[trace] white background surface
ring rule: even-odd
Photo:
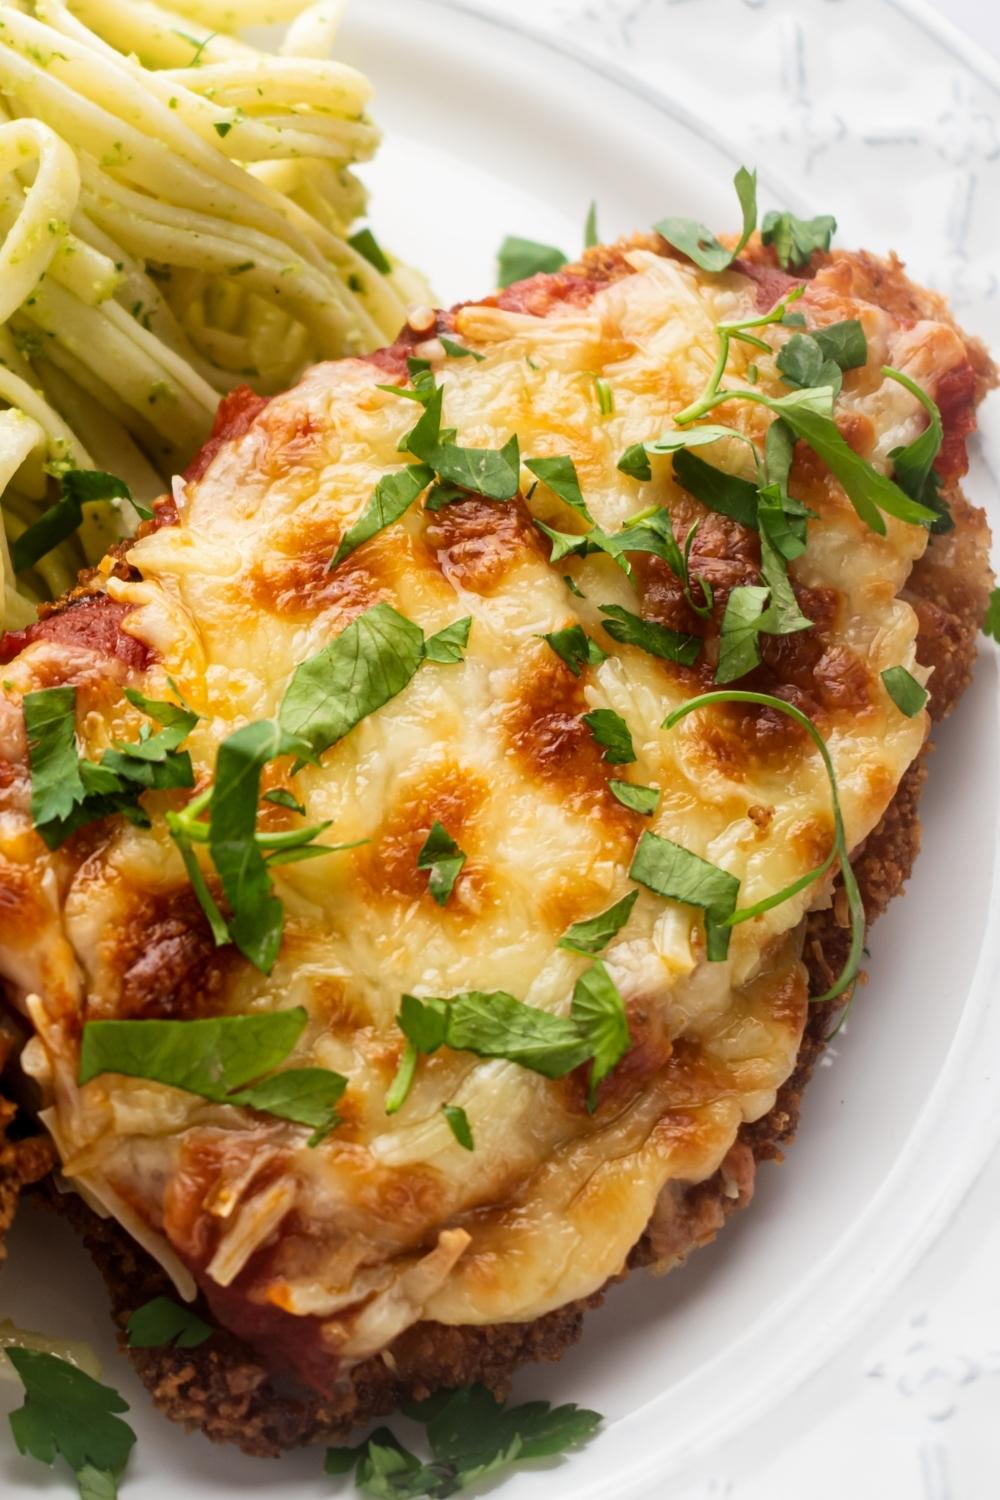
[[[614,1297],[561,1367],[526,1377],[518,1391],[595,1403],[642,1448],[684,1437],[640,1410],[659,1387],[683,1397],[686,1376],[704,1393],[697,1417],[713,1419],[736,1383],[751,1401],[759,1392],[734,1375],[750,1319],[762,1309],[771,1314],[772,1346],[759,1351],[755,1368],[763,1391],[804,1326],[826,1345],[846,1303],[842,1258],[813,1289],[809,1320],[773,1321],[800,1278],[830,1250],[895,1170],[901,1147],[946,1061],[965,992],[952,992],[974,970],[987,887],[972,865],[992,800],[974,802],[948,765],[990,787],[996,767],[996,661],[988,657],[963,715],[948,729],[931,789],[928,847],[910,894],[878,929],[871,979],[878,1005],[857,1009],[836,1062],[813,1083],[801,1135],[784,1170],[761,1173],[760,1202],[683,1272],[644,1294],[640,1277]],[[905,246],[915,272],[952,294],[962,320],[1000,342],[1000,272],[996,250],[1000,197],[1000,101],[959,58],[900,19],[891,0],[476,0],[503,16],[552,30],[704,119],[820,211],[836,207],[844,243]],[[936,1247],[890,1296],[876,1298],[868,1323],[819,1372],[799,1381],[741,1437],[641,1493],[662,1500],[996,1500],[1000,1493],[1000,1246],[1000,1159],[951,1213]],[[605,235],[635,226],[636,201],[669,201],[674,177],[688,196],[671,208],[721,223],[730,195],[712,160],[700,176],[672,159],[669,121],[634,149],[625,124],[607,122],[601,111],[620,107],[595,79],[587,99],[564,102],[557,67],[528,83],[506,44],[489,57],[511,122],[501,134],[481,79],[451,70],[446,99],[405,100],[404,36],[379,39],[388,180],[372,172],[376,220],[396,247],[431,269],[444,297],[466,295],[487,282],[500,195],[505,228],[573,246],[589,195],[599,191]],[[136,1383],[112,1354],[105,1367],[132,1403],[143,1446],[122,1500],[248,1495],[341,1495],[318,1476],[315,1454],[264,1465],[221,1453],[149,1416]],[[27,1323],[102,1336],[104,1310],[63,1267],[48,1228],[23,1218],[4,1284]],[[594,1489],[598,1446],[550,1473],[519,1476],[501,1497],[614,1498],[615,1477]],[[63,1495],[67,1486],[0,1454],[0,1496]],[[910,1154],[911,1194],[933,1220],[944,1169],[929,1138],[925,1161]],[[848,1266],[859,1297],[885,1275],[880,1235],[853,1247]],[[462,213],[449,203],[445,254],[435,191],[456,164],[463,175]],[[445,111],[450,129],[428,175],[426,118]],[[916,911],[942,932],[941,942],[908,952]],[[964,1075],[970,1092],[990,1087],[992,1060],[988,1052]],[[972,1127],[958,1150],[970,1159],[985,1135]],[[968,7],[995,24],[995,0]],[[618,181],[619,161],[627,161],[637,181]],[[757,1277],[762,1292],[747,1299],[745,1277]],[[949,921],[935,923],[936,901],[945,901]],[[990,451],[997,466],[996,400]],[[992,483],[979,463],[979,493]],[[704,1373],[716,1355],[717,1383]]]
[[[994,55],[1000,57],[1000,9],[995,0],[931,0],[932,7],[953,24],[962,29],[972,38],[992,51]]]

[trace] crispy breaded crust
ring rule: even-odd
[[[422,1322],[401,1335],[387,1351],[355,1367],[332,1398],[275,1384],[250,1348],[221,1329],[199,1350],[130,1350],[130,1358],[157,1405],[173,1420],[202,1429],[212,1440],[233,1442],[252,1455],[274,1455],[294,1445],[341,1438],[350,1428],[391,1412],[405,1398],[478,1380],[501,1395],[517,1367],[532,1360],[556,1360],[580,1335],[584,1311],[602,1301],[603,1291],[529,1323],[467,1328]],[[935,670],[930,684],[932,716],[939,720],[952,710],[970,680],[977,637],[992,580],[988,560],[989,531],[984,514],[967,503],[954,484],[947,493],[956,520],[956,531],[933,539],[924,559],[915,567],[905,594],[920,620],[919,659]],[[718,1174],[680,1197],[669,1220],[652,1224],[629,1258],[631,1268],[670,1256],[678,1260],[712,1238],[730,1214],[750,1201],[757,1162],[780,1159],[797,1126],[802,1095],[837,1013],[837,1006],[815,1006],[812,1011],[795,1070],[767,1117],[743,1129]],[[883,819],[853,862],[871,924],[905,885],[919,846],[918,800],[926,772],[926,751],[905,775]],[[75,1195],[61,1196],[50,1186],[45,1198],[74,1223],[106,1279],[121,1339],[130,1313],[152,1297],[171,1291],[166,1274],[112,1221],[98,1220]],[[813,264],[840,268],[863,296],[910,317],[947,317],[939,299],[908,282],[898,262],[836,253]],[[844,960],[849,934],[841,900],[836,897],[831,906],[808,917],[804,954],[814,994],[824,991]],[[625,268],[621,246],[592,251],[577,273],[598,282],[617,278]],[[23,1147],[0,1155],[0,1235],[13,1208],[22,1169],[13,1165]],[[980,346],[967,340],[981,395],[993,380],[993,370]],[[779,278],[771,253],[756,244],[745,257]]]

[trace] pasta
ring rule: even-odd
[[[26,623],[37,600],[60,592],[138,519],[126,500],[89,505],[76,535],[15,578],[9,546],[55,502],[59,475],[71,468],[100,468],[121,476],[141,505],[158,495],[207,434],[220,395],[246,381],[265,394],[287,387],[308,363],[378,346],[395,335],[411,304],[428,296],[417,274],[352,243],[352,226],[365,209],[365,193],[351,167],[373,156],[379,135],[366,114],[371,87],[358,71],[330,59],[342,0],[177,0],[169,7],[140,0],[0,0],[0,403],[0,481],[5,535],[0,540],[4,629]],[[278,54],[260,52],[236,36],[238,25],[287,24]]]

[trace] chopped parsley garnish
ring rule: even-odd
[[[714,273],[727,269],[744,249],[757,223],[756,174],[741,165],[733,179],[742,212],[742,231],[736,246],[728,251],[703,224],[695,220],[680,218],[666,218],[653,227],[665,239],[702,269]]]
[[[425,643],[421,628],[383,602],[357,617],[329,644],[296,668],[279,710],[279,725],[289,736],[307,741],[314,755],[320,755],[350,732],[361,720],[383,706],[406,687],[425,658]]]
[[[614,414],[615,408],[615,403],[613,390],[608,380],[604,376],[596,375],[594,379],[595,388],[598,400],[598,406],[601,413],[606,416]]]
[[[696,637],[676,632],[653,621],[645,620],[619,606],[607,604],[599,607],[607,618],[602,622],[603,628],[610,637],[618,643],[634,645],[652,655],[688,666],[694,664],[703,643]]]
[[[610,792],[623,806],[642,816],[651,816],[656,811],[661,795],[660,788],[648,787],[620,780],[613,779],[608,782]]]
[[[360,1491],[383,1500],[443,1499],[514,1464],[555,1457],[589,1438],[602,1421],[598,1413],[569,1405],[551,1409],[548,1402],[537,1401],[507,1408],[482,1386],[471,1386],[452,1391],[440,1391],[425,1401],[404,1406],[403,1415],[425,1424],[432,1457],[426,1464],[402,1445],[388,1428],[380,1427],[355,1447],[332,1448],[327,1451],[325,1473],[340,1476],[354,1470],[354,1482]]]
[[[630,870],[630,877],[662,897],[700,908],[705,912],[707,958],[711,962],[724,960],[728,954],[730,934],[726,921],[735,910],[740,884],[739,879],[679,845],[650,832],[644,832],[639,840]]]
[[[556,631],[544,634],[543,638],[568,667],[575,677],[579,677],[585,665],[596,666],[605,660],[607,655],[597,643],[588,636],[579,624],[574,624]]]
[[[821,864],[783,889],[749,907],[735,910],[722,920],[723,929],[738,925],[776,907],[824,877],[838,860],[849,909],[852,935],[849,952],[841,973],[827,991],[813,999],[813,1003],[822,1003],[836,998],[847,989],[856,977],[863,952],[866,920],[863,902],[849,857],[835,768],[827,744],[811,719],[792,705],[772,695],[742,690],[727,690],[698,696],[671,712],[663,722],[663,728],[672,729],[691,712],[717,704],[743,703],[766,707],[789,717],[810,736],[821,755],[830,785],[833,810],[834,836],[829,855]]]
[[[627,1016],[621,996],[602,962],[596,960],[579,978],[574,988],[571,1007],[571,1018],[589,1039],[593,1060],[589,1079],[588,1108],[592,1113],[597,1108],[597,1094],[600,1083],[611,1073],[630,1048],[631,1042]]]
[[[939,407],[924,389],[904,373],[885,365],[881,373],[902,385],[921,402],[929,417],[928,425],[914,441],[891,451],[889,457],[893,460],[895,481],[909,496],[937,513],[929,529],[934,534],[946,533],[955,527],[949,509],[939,492],[939,481],[933,465],[943,443],[943,427]]]
[[[986,614],[983,623],[983,632],[992,639],[1000,643],[1000,587],[995,587],[991,592]]]
[[[18,1451],[51,1466],[58,1453],[75,1473],[82,1493],[113,1498],[117,1495],[117,1484],[136,1440],[134,1432],[120,1416],[130,1408],[116,1390],[102,1384],[68,1362],[48,1353],[11,1347],[5,1350],[25,1389],[24,1405],[10,1414],[9,1420]]]
[[[429,887],[431,895],[439,906],[446,905],[467,857],[439,822],[435,820],[417,858],[417,869],[429,870]]]
[[[359,546],[401,518],[419,496],[434,481],[434,471],[427,465],[416,463],[381,479],[376,486],[361,515],[344,534],[329,565],[332,571]]]
[[[466,1150],[471,1152],[475,1149],[472,1131],[465,1110],[459,1106],[443,1104],[442,1110],[448,1125],[456,1141]]]
[[[908,718],[914,717],[922,711],[928,701],[929,693],[903,666],[896,666],[885,670],[881,674],[882,681],[894,703],[901,713]]]
[[[584,232],[584,249],[595,247],[599,242],[597,222],[597,206],[596,201],[591,201],[586,218]]]
[[[134,500],[128,486],[118,477],[96,470],[69,469],[60,475],[60,495],[58,500],[11,543],[11,561],[16,574],[30,569],[43,557],[75,533],[83,522],[83,506],[90,503],[111,501],[117,499],[129,501],[143,519],[151,519],[154,511]]]
[[[807,265],[813,253],[818,250],[828,250],[837,227],[836,218],[827,214],[808,220],[800,219],[790,213],[771,210],[765,215],[761,228],[761,240],[766,245],[773,244],[779,263],[783,269],[801,268]]]
[[[518,437],[515,433],[500,450],[462,447],[447,437],[441,427],[444,387],[436,387],[428,400],[420,422],[402,439],[403,447],[435,471],[444,489],[444,495],[429,499],[426,507],[432,510],[466,497],[466,491],[497,502],[513,499],[518,491],[520,475],[520,457]]]
[[[456,342],[443,334],[439,336],[439,341],[444,349],[447,357],[454,359],[471,358],[477,362],[481,362],[485,359],[484,355]]]
[[[472,617],[466,616],[445,627],[440,631],[426,638],[424,650],[425,660],[433,663],[451,665],[463,660],[463,653],[468,644],[472,625]]]
[[[130,1348],[151,1348],[169,1345],[182,1349],[198,1347],[212,1337],[213,1329],[191,1310],[167,1296],[158,1296],[132,1312],[127,1325],[127,1341]]]
[[[382,275],[389,276],[392,271],[392,265],[370,229],[365,228],[348,237],[348,244]]]
[[[279,1070],[296,1045],[309,1020],[302,1006],[267,1014],[228,1016],[197,1020],[115,1020],[86,1022],[82,1033],[78,1082],[84,1084],[105,1073],[151,1080],[215,1102],[249,1108],[313,1129],[310,1146],[318,1145],[340,1121],[334,1110],[348,1083],[339,1073],[316,1066]]]
[[[568,455],[547,458],[527,459],[524,465],[555,494],[590,523],[594,521],[584,499],[574,462]]]
[[[729,596],[721,627],[719,646],[719,659],[715,676],[716,682],[725,683],[739,679],[755,669],[761,662],[759,636],[768,626],[767,608],[771,592],[767,587],[749,585],[734,587]]]
[[[387,1113],[395,1113],[404,1101],[414,1078],[416,1054],[431,1055],[443,1046],[486,1058],[506,1060],[551,1079],[560,1079],[587,1062],[593,1062],[590,1108],[595,1104],[593,1088],[611,1070],[629,1048],[628,1025],[620,995],[601,964],[595,964],[576,986],[569,1017],[559,1016],[527,1004],[502,991],[461,993],[448,999],[403,996],[397,1022],[408,1043],[386,1102]]]
[[[682,449],[675,454],[673,465],[675,479],[683,488],[708,509],[728,517],[752,529],[757,528],[758,487],[750,481],[718,469],[687,449]]]
[[[619,471],[641,482],[649,482],[652,478],[652,470],[645,444],[636,443],[627,448],[618,461],[617,466]]]
[[[594,956],[602,952],[627,922],[639,895],[639,891],[631,891],[625,897],[597,916],[572,924],[559,940],[558,947],[587,956]]]
[[[867,359],[867,343],[863,328],[858,320],[851,319],[809,332],[795,333],[777,354],[776,365],[786,382],[796,388],[805,389],[830,386],[836,398],[842,388],[842,371],[863,366]]]
[[[276,788],[264,793],[262,800],[298,813],[304,816],[306,812],[304,805],[299,802],[291,792],[283,788]]]
[[[76,689],[68,685],[25,694],[23,704],[31,778],[31,809],[34,826],[49,849],[56,849],[81,827],[117,812],[140,826],[148,826],[150,821],[139,800],[145,791],[193,786],[194,778],[189,754],[176,749],[198,717],[172,704],[155,703],[134,692],[126,693],[134,704],[167,725],[155,735],[145,726],[137,743],[116,742],[96,763],[78,756],[75,725]]]
[[[630,731],[624,718],[615,711],[608,709],[596,709],[583,715],[583,721],[590,730],[595,742],[604,749],[603,761],[613,764],[627,764],[635,761],[636,757]]]
[[[528,239],[509,235],[502,243],[498,256],[498,285],[503,288],[541,273],[555,273],[568,263],[568,257],[558,248]]]

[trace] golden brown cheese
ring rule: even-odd
[[[387,377],[375,362],[320,365],[216,450],[202,473],[175,488],[177,522],[143,537],[96,585],[128,612],[119,628],[146,649],[131,661],[66,641],[34,639],[7,668],[0,737],[0,966],[38,1035],[26,1058],[47,1095],[46,1117],[71,1180],[165,1263],[182,1291],[228,1288],[253,1305],[312,1320],[330,1356],[361,1360],[421,1317],[457,1324],[528,1320],[594,1290],[621,1269],[662,1195],[715,1173],[743,1122],[763,1116],[794,1065],[808,1003],[799,949],[802,915],[829,892],[814,888],[735,930],[728,962],[707,964],[700,914],[644,891],[605,959],[628,1007],[634,1046],[588,1116],[578,1079],[551,1082],[512,1064],[445,1052],[422,1062],[406,1107],[389,1119],[383,1101],[400,1053],[399,996],[497,988],[561,1014],[587,961],[555,946],[564,928],[623,897],[635,841],[647,826],[739,876],[744,906],[793,881],[825,856],[831,835],[829,784],[813,746],[774,715],[696,714],[668,734],[663,716],[710,681],[718,630],[708,632],[704,669],[682,669],[606,638],[598,606],[609,602],[665,620],[684,605],[658,563],[639,562],[634,585],[604,556],[551,567],[528,512],[565,529],[573,518],[546,489],[504,507],[475,499],[429,516],[418,506],[330,573],[326,562],[381,477],[399,466],[398,441],[416,419],[413,403],[377,388]],[[433,632],[467,614],[474,622],[464,663],[424,666],[405,690],[295,779],[297,795],[357,851],[275,872],[288,917],[282,954],[270,978],[210,942],[161,819],[149,831],[107,823],[49,855],[30,826],[21,694],[62,681],[78,686],[78,730],[90,754],[137,729],[122,683],[162,698],[169,676],[204,717],[188,741],[203,782],[222,738],[244,722],[274,715],[294,667],[381,599]],[[653,437],[701,390],[716,358],[715,324],[755,315],[758,288],[738,270],[715,276],[638,248],[619,280],[535,314],[511,306],[471,305],[455,314],[455,334],[485,357],[458,361],[425,344],[445,391],[445,419],[468,445],[499,446],[516,430],[525,457],[572,454],[592,513],[610,531],[653,502],[685,519],[704,516],[659,458],[646,486],[616,469],[625,447]],[[770,646],[763,672],[791,698],[805,694],[834,755],[850,845],[871,832],[925,738],[926,716],[902,717],[878,677],[900,663],[917,675],[914,611],[899,596],[927,533],[889,518],[885,538],[866,529],[829,473],[799,449],[792,490],[819,514],[792,576],[817,630]],[[312,1151],[304,1129],[134,1079],[75,1083],[80,1022],[91,1017],[244,1013],[299,1004],[312,1018],[295,1058],[346,1074],[345,1125]],[[847,374],[838,415],[847,437],[880,469],[926,422],[916,398],[878,372],[887,361],[930,388],[966,361],[962,343],[946,324],[895,317],[836,287],[836,276],[811,283],[800,306],[816,324],[859,316],[870,344],[867,367]],[[721,606],[731,586],[756,579],[755,539],[713,515],[698,541]],[[437,907],[414,860],[436,818],[469,855],[447,908]],[[611,654],[576,681],[539,636],[578,620]],[[606,765],[581,716],[603,706],[628,720],[638,759],[625,769]],[[627,812],[607,790],[611,774],[663,789],[652,820]],[[769,419],[763,408],[733,402],[719,418],[760,439]],[[734,346],[732,375],[753,357],[764,393],[784,391],[771,359]],[[462,1151],[441,1113],[445,1101],[467,1111],[477,1149]],[[736,471],[747,463],[744,445],[726,440],[705,456]],[[615,411],[601,414],[595,374],[611,383]]]

